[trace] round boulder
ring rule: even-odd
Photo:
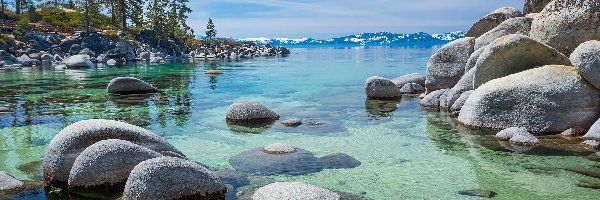
[[[115,66],[117,63],[118,62],[114,59],[110,59],[106,61],[107,65],[110,66]]]
[[[455,85],[465,72],[465,66],[470,56],[474,51],[474,44],[475,38],[471,37],[462,38],[449,43],[441,47],[427,62],[426,77],[425,87],[432,91],[445,88],[450,88]]]
[[[279,119],[279,115],[269,109],[263,105],[259,103],[251,101],[239,101],[232,104],[228,109],[227,113],[226,118],[228,122],[237,122],[260,123],[270,123],[274,121]]]
[[[519,133],[521,134],[516,134],[511,137],[509,141],[512,144],[520,145],[525,146],[530,146],[535,145],[539,143],[539,140],[533,135],[529,133]]]
[[[532,38],[556,49],[565,55],[570,55],[572,51],[582,43],[591,40],[600,40],[600,3],[596,0],[554,0],[547,4],[545,8],[541,11],[539,16],[532,23],[530,34]]]
[[[325,189],[320,187],[308,184],[299,182],[276,182],[262,187],[255,191],[252,197],[253,200],[270,200],[293,199],[298,199],[331,200],[342,200],[343,198],[338,194],[330,190]]]
[[[401,98],[401,96],[400,89],[391,81],[382,77],[374,76],[367,79],[366,84],[365,90],[367,98],[378,99],[392,99]]]
[[[509,7],[503,7],[495,10],[478,21],[469,29],[465,35],[465,37],[478,37],[491,30],[506,20],[511,18],[524,16],[518,9]]]
[[[496,139],[497,139],[501,141],[506,141],[510,140],[513,136],[520,134],[525,134],[523,135],[530,134],[525,128],[513,127],[511,127],[503,130],[502,130],[495,135]]]
[[[478,59],[481,54],[485,49],[485,46],[474,51],[470,56],[465,66],[465,74],[469,72],[472,68],[474,68]]]
[[[337,154],[332,154],[324,156],[318,159],[321,161],[321,162],[324,168],[329,169],[353,168],[357,167],[361,165],[361,162],[357,160],[353,157],[347,154],[341,153],[335,153]]]
[[[130,77],[118,77],[111,80],[107,87],[108,93],[123,94],[140,94],[157,92],[158,90],[157,88],[151,85],[146,82],[136,78]]]
[[[18,180],[4,171],[0,171],[0,193],[13,191],[16,190],[20,189],[24,184],[22,181]]]
[[[600,41],[593,40],[585,42],[580,45],[574,51],[570,56],[570,59],[574,67],[576,67],[582,76],[597,88],[600,88]]]
[[[436,108],[440,106],[440,100],[445,93],[446,95],[447,89],[440,89],[442,90],[437,90],[432,92],[428,94],[422,99],[421,98],[420,104],[421,106],[426,107]]]
[[[184,199],[225,199],[227,188],[218,178],[208,170],[195,162],[178,158],[170,157],[160,157],[141,162],[132,170],[127,180],[123,194],[123,200],[143,200],[148,199],[161,200]]]
[[[600,113],[600,91],[595,88],[582,78],[574,67],[550,65],[529,70],[490,81],[477,88],[466,101],[460,113],[458,120],[467,126],[500,129],[511,127],[522,127],[532,132],[546,132],[559,133],[571,127],[578,126],[586,128],[592,125]]]
[[[487,46],[478,59],[475,67],[474,84],[474,88],[477,88],[488,81],[537,67],[547,65],[572,65],[568,58],[550,47],[536,41],[524,35],[512,34],[500,38],[496,40],[491,44]]]
[[[409,83],[414,83],[423,86],[425,85],[426,76],[418,73],[413,73],[411,74],[407,74],[396,78],[391,81],[399,88]]]
[[[143,161],[161,156],[162,155],[149,149],[124,140],[114,139],[108,139],[96,143],[88,147],[76,158],[69,175],[68,183],[70,191],[78,193],[103,193],[110,190],[112,194],[106,195],[119,195],[123,190],[126,181],[131,171],[138,164]]]
[[[455,86],[448,90],[448,92],[446,96],[446,101],[448,105],[441,105],[439,106],[446,107],[451,107],[455,102],[460,97],[462,93],[474,89],[473,86],[473,81],[476,69],[472,68],[474,69],[471,69],[466,73],[463,76]]]
[[[252,149],[241,153],[233,157],[229,160],[230,164],[238,171],[251,174],[260,175],[279,175],[283,174],[292,175],[302,175],[320,171],[323,169],[320,160],[314,156],[314,154],[303,149],[287,146],[289,145],[274,144],[259,148]]]
[[[170,144],[165,140],[152,132],[137,126],[117,121],[98,119],[91,119],[77,122],[66,127],[57,134],[51,141],[47,148],[44,158],[43,165],[44,177],[47,185],[62,187],[66,186],[72,166],[78,156],[89,146],[103,140],[112,139],[119,139],[128,141],[138,145],[143,146],[157,152],[164,152],[168,151],[183,155],[180,151]]]
[[[281,122],[281,124],[285,125],[283,126],[292,127],[297,127],[301,125],[302,125],[302,121],[299,119],[288,119]]]
[[[530,31],[531,25],[533,18],[525,17],[517,17],[506,20],[499,25],[493,29],[485,33],[479,37],[475,41],[475,50],[486,46],[491,43],[495,40],[503,36],[513,34],[517,34],[528,35]]]
[[[87,55],[74,55],[67,58],[63,61],[63,64],[67,66],[69,68],[88,68],[96,66],[91,62],[91,61]]]
[[[415,83],[406,83],[401,89],[400,87],[400,92],[403,94],[419,94],[425,91],[425,89],[422,85]]]
[[[453,115],[457,116],[460,112],[465,103],[470,96],[474,91],[475,90],[468,90],[470,91],[463,92],[457,100],[455,101],[454,102],[450,108],[450,112],[451,111]]]

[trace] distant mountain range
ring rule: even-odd
[[[407,34],[386,32],[372,33],[364,33],[352,35],[324,40],[319,40],[311,38],[294,39],[284,38],[251,38],[237,39],[241,42],[254,42],[261,45],[268,44],[274,46],[297,47],[341,47],[364,46],[427,46],[444,44],[464,37],[465,32],[459,31],[440,34],[430,34],[422,32]]]

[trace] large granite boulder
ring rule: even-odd
[[[425,90],[425,89],[422,85],[415,83],[408,83],[401,87],[400,90],[401,94],[419,94],[424,92]]]
[[[475,68],[474,81],[474,89],[489,81],[498,78],[499,78],[530,69],[546,65],[571,65],[568,58],[550,47],[536,41],[524,35],[512,34],[500,38],[496,40],[491,44],[487,46],[478,59]]]
[[[524,12],[525,14],[534,13],[538,13],[542,11],[546,5],[552,1],[553,0],[526,0],[525,4],[524,5]]]
[[[88,55],[74,55],[65,59],[63,62],[68,68],[90,68],[95,66],[91,61]]]
[[[473,87],[473,82],[476,69],[472,68],[466,73],[463,76],[455,86],[448,90],[446,97],[446,99],[447,105],[441,105],[439,106],[446,107],[451,107],[454,103],[461,95],[464,92],[475,89]]]
[[[132,170],[127,180],[123,194],[123,200],[145,200],[149,199],[158,200],[187,199],[225,199],[227,188],[218,177],[213,174],[206,168],[192,161],[171,157],[160,157],[141,162]]]
[[[416,73],[411,73],[413,74],[408,74],[395,78],[391,80],[396,86],[400,88],[409,83],[413,83],[425,86],[425,84],[426,76],[422,74]]]
[[[574,67],[576,67],[580,74],[593,85],[597,88],[600,88],[600,41],[593,40],[583,43],[577,47],[571,55],[570,59]]]
[[[465,66],[470,56],[474,51],[474,44],[475,38],[469,37],[465,38],[462,38],[447,44],[440,48],[429,60],[427,64],[426,82],[426,86],[429,91],[432,91],[445,88],[450,88],[454,86],[462,76],[464,74]]]
[[[556,49],[565,55],[570,55],[572,51],[582,43],[591,40],[600,40],[600,3],[596,0],[554,0],[547,4],[540,14],[532,23],[530,36],[534,39],[550,46]]]
[[[234,103],[229,107],[227,112],[226,119],[228,122],[239,123],[270,123],[275,121],[279,119],[279,115],[276,113],[270,110],[265,106],[259,103],[251,101],[239,101]]]
[[[100,141],[86,148],[76,159],[71,169],[68,182],[70,192],[83,193],[97,193],[101,194],[107,191],[119,195],[123,190],[125,183],[131,171],[140,162],[161,156],[162,155],[149,149],[124,140],[114,139],[110,139]]]
[[[474,91],[475,90],[468,90],[470,91],[463,92],[455,102],[454,100],[454,102],[450,108],[450,112],[454,115],[457,116],[460,112],[465,103],[470,96]]]
[[[478,49],[484,47],[493,42],[497,39],[503,36],[514,34],[528,35],[530,31],[533,18],[527,17],[517,17],[506,20],[499,25],[493,29],[485,33],[479,37],[475,41],[475,49]]]
[[[0,194],[4,192],[8,192],[20,189],[24,184],[23,182],[15,178],[7,173],[3,171],[0,171]]]
[[[343,200],[342,196],[330,190],[326,189],[316,186],[304,183],[298,182],[276,182],[262,187],[255,191],[252,197],[253,200],[280,200],[284,199],[293,200],[332,200]]]
[[[478,59],[481,54],[485,50],[485,46],[474,51],[470,56],[465,66],[465,74],[469,72],[468,71],[475,67],[476,63]]]
[[[321,171],[323,167],[319,159],[312,153],[303,149],[281,144],[273,144],[249,150],[241,153],[231,158],[229,162],[237,171],[257,175],[302,175]]]
[[[550,65],[532,69],[490,81],[480,86],[467,100],[460,113],[458,120],[467,126],[484,128],[501,129],[512,127],[522,127],[532,132],[561,132],[569,128],[577,126],[588,128],[593,124],[600,112],[600,91],[583,79],[574,67]]]
[[[374,99],[390,99],[401,98],[401,94],[400,90],[396,84],[389,80],[378,76],[374,76],[369,78],[368,78],[365,84],[365,92],[367,97]]]
[[[57,134],[51,141],[47,148],[44,158],[43,165],[44,177],[47,185],[53,185],[61,187],[67,186],[67,183],[71,169],[76,158],[89,146],[97,142],[108,139],[118,139],[125,140],[150,149],[157,152],[173,152],[177,154],[183,155],[179,150],[157,135],[143,128],[122,122],[99,119],[92,119],[76,122],[66,127]]]
[[[469,29],[465,35],[465,37],[478,37],[491,30],[506,20],[511,18],[524,16],[518,9],[509,7],[503,7],[495,10],[478,21]]]
[[[122,94],[140,94],[157,92],[158,90],[157,88],[146,82],[136,78],[130,77],[118,77],[111,80],[108,85],[107,89],[109,93]]]

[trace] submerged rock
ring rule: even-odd
[[[376,99],[392,99],[401,98],[401,96],[400,89],[391,81],[382,77],[374,76],[367,79],[365,89],[366,96],[369,98]]]
[[[302,125],[302,121],[299,119],[288,119],[281,122],[281,124],[285,125],[283,126],[292,127],[297,127],[301,125]]]
[[[403,94],[419,94],[425,91],[425,89],[422,85],[414,83],[406,83],[400,90],[400,92]]]
[[[590,127],[600,113],[600,92],[581,77],[574,67],[550,65],[529,70],[490,81],[477,88],[465,103],[458,118],[460,122],[468,126],[496,129],[502,129],[510,127],[522,127],[532,132],[561,132],[573,126]]]
[[[478,59],[475,68],[476,69],[473,82],[474,88],[477,88],[483,84],[491,80],[507,76],[516,73],[537,67],[547,65],[572,65],[568,58],[552,48],[536,41],[524,35],[512,34],[500,38],[496,40],[491,44],[487,46]]]
[[[319,159],[325,169],[336,169],[349,168],[353,168],[357,167],[361,165],[361,162],[357,160],[353,157],[347,154],[341,153],[335,153],[337,154],[332,154],[324,156],[320,158]]]
[[[149,199],[160,200],[183,199],[224,199],[227,191],[226,186],[213,174],[208,170],[197,163],[187,160],[170,157],[160,157],[141,162],[132,170],[126,182],[123,197],[124,200],[142,200]]]
[[[117,121],[98,119],[91,119],[77,122],[66,127],[57,134],[52,140],[48,146],[44,157],[43,168],[46,185],[61,187],[66,186],[72,166],[78,156],[89,146],[97,142],[108,139],[118,139],[125,140],[150,149],[157,152],[164,152],[168,151],[183,155],[180,151],[170,144],[165,140],[152,132],[137,126]]]
[[[581,43],[591,40],[600,40],[600,5],[597,0],[556,0],[548,3],[539,16],[532,22],[532,26],[530,36],[534,39],[550,46],[567,56]]]
[[[342,197],[338,194],[330,190],[325,189],[320,187],[299,182],[277,182],[262,187],[255,191],[252,197],[253,200],[271,200],[294,199],[335,200],[342,200]]]
[[[19,189],[24,186],[24,183],[22,181],[18,180],[4,171],[0,171],[0,193],[8,192],[13,191]]]
[[[418,73],[414,73],[412,74],[407,74],[396,78],[391,80],[396,86],[400,88],[406,85],[406,84],[413,83],[418,84],[422,86],[426,86],[425,85],[426,76]]]
[[[512,144],[514,144],[526,146],[531,146],[535,145],[539,143],[539,140],[533,135],[527,132],[525,133],[519,133],[512,136],[509,141]]]
[[[376,118],[387,117],[391,116],[393,112],[397,110],[399,102],[401,101],[395,100],[384,100],[368,99],[368,97],[365,101],[365,108],[370,117]]]
[[[578,68],[577,69],[584,78],[597,88],[600,88],[600,41],[592,40],[594,41],[588,41],[581,44],[577,47],[571,55],[570,59],[574,67]]]
[[[469,29],[465,35],[465,37],[478,37],[491,30],[506,20],[512,18],[516,17],[520,17],[523,15],[518,9],[510,7],[503,7],[495,10],[478,21]]]
[[[492,198],[496,196],[498,194],[495,192],[490,190],[480,189],[474,189],[472,190],[465,190],[458,192],[459,194],[469,196],[479,197],[488,198]]]
[[[515,127],[512,127],[502,130],[495,135],[496,139],[497,139],[501,141],[506,141],[510,140],[513,136],[520,134],[531,134],[524,128]]]
[[[440,89],[442,90],[437,90],[432,92],[428,94],[420,101],[420,105],[425,107],[436,108],[440,106],[440,100],[443,94],[447,93],[447,89]]]
[[[234,170],[221,170],[217,171],[214,171],[213,174],[219,178],[224,184],[227,184],[232,186],[236,188],[242,187],[250,184],[250,181],[248,180],[248,176],[242,173],[238,172]]]
[[[219,75],[224,73],[218,70],[209,70],[205,72],[205,74],[212,75]]]
[[[236,122],[259,123],[271,123],[279,119],[279,115],[269,109],[263,105],[259,103],[251,101],[239,101],[232,104],[228,109],[226,118],[228,122]]]
[[[107,87],[108,93],[125,94],[140,94],[157,92],[158,90],[157,88],[139,79],[131,77],[118,77],[111,80]]]
[[[120,195],[123,190],[126,181],[131,171],[138,164],[143,161],[161,156],[162,155],[146,148],[127,141],[116,139],[109,139],[100,141],[88,147],[76,158],[72,168],[71,167],[68,183],[70,191],[78,193],[96,193],[101,194],[109,191],[114,194],[106,194],[116,196]]]
[[[465,66],[470,56],[474,51],[474,44],[475,38],[468,37],[456,40],[443,46],[428,60],[427,67],[426,81],[425,85],[427,89],[432,91],[445,88],[451,88],[457,83],[464,73]]]
[[[269,146],[254,149],[243,152],[233,157],[229,160],[230,164],[238,171],[251,174],[260,175],[279,175],[283,174],[292,175],[302,175],[320,171],[323,169],[320,160],[314,156],[314,154],[303,149],[284,145],[267,145]]]

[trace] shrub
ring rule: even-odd
[[[28,18],[24,17],[22,17],[16,24],[15,30],[14,33],[13,31],[14,35],[19,36],[23,35],[28,32],[32,31],[32,27]]]

